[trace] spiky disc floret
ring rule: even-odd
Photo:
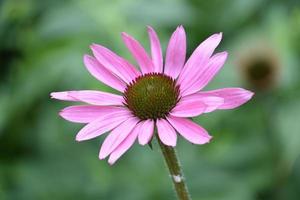
[[[124,97],[126,106],[133,112],[133,114],[142,120],[151,119],[157,119],[166,117],[171,110],[177,103],[179,99],[179,87],[176,83],[175,80],[168,76],[160,73],[150,73],[138,77],[131,83],[127,87],[124,93]]]

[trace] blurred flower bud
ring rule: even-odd
[[[278,82],[280,71],[280,64],[279,59],[277,55],[272,48],[267,45],[264,46],[260,44],[246,50],[242,52],[237,61],[238,68],[241,73],[242,77],[249,86],[255,90],[259,91],[263,91],[268,90],[275,88]]]

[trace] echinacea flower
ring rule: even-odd
[[[112,164],[134,144],[136,138],[141,145],[149,144],[153,136],[156,128],[158,136],[162,143],[168,146],[176,146],[177,132],[188,141],[195,144],[204,144],[209,142],[212,138],[206,130],[189,118],[193,117],[219,109],[233,109],[245,103],[252,97],[253,93],[241,88],[226,88],[208,91],[201,91],[222,67],[227,57],[227,52],[212,54],[221,41],[222,33],[214,34],[201,43],[186,62],[186,35],[183,27],[179,26],[172,35],[168,44],[164,65],[161,47],[157,34],[152,27],[147,27],[151,46],[151,58],[140,43],[128,34],[122,33],[123,41],[137,62],[139,69],[126,60],[105,47],[97,44],[92,44],[91,48],[94,57],[88,55],[84,55],[84,63],[88,71],[98,80],[120,92],[120,94],[113,94],[105,92],[88,90],[76,91],[55,92],[51,93],[51,97],[59,100],[81,102],[88,104],[66,107],[59,114],[68,121],[88,124],[79,131],[76,137],[77,141],[89,140],[110,131],[100,149],[99,158],[103,159],[109,156],[108,162]]]

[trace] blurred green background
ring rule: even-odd
[[[80,143],[75,142],[75,134],[83,126],[65,121],[58,116],[59,109],[71,104],[51,100],[48,93],[55,91],[82,89],[111,90],[90,76],[83,65],[82,56],[87,53],[91,53],[89,46],[92,42],[104,45],[132,61],[120,37],[120,32],[125,31],[137,38],[149,50],[146,25],[152,25],[157,31],[165,51],[169,37],[178,24],[184,24],[187,34],[189,55],[198,44],[214,32],[223,32],[224,39],[216,51],[228,50],[229,58],[223,69],[206,89],[226,87],[243,87],[255,91],[256,95],[250,102],[235,110],[219,111],[203,115],[194,120],[206,128],[214,138],[210,144],[201,146],[193,145],[179,137],[177,148],[193,200],[300,200],[300,67],[300,0],[234,0],[230,1],[216,0],[205,1],[187,0],[140,1],[126,0],[105,1],[101,0],[70,1],[48,0],[0,0],[0,200],[36,199],[45,200],[85,199],[134,200],[175,199],[170,179],[157,144],[152,149],[135,144],[114,166],[109,166],[106,161],[98,161],[98,151],[104,137]]]

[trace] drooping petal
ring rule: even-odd
[[[206,96],[200,95],[197,93],[195,94],[189,95],[181,98],[179,103],[177,105],[172,111],[172,115],[179,117],[194,117],[204,113],[212,112],[213,111],[220,107],[224,103],[224,99],[220,97],[216,96]],[[181,112],[186,115],[179,115],[175,112],[173,112],[178,110],[181,111]]]
[[[206,130],[197,124],[188,119],[176,117],[170,115],[167,119],[174,128],[186,139],[192,143],[197,144],[204,144],[209,142],[212,137],[212,136],[209,135]]]
[[[138,137],[139,144],[143,145],[148,144],[151,139],[153,135],[154,127],[154,121],[152,120],[146,120],[142,122],[141,123],[141,128]]]
[[[99,159],[103,159],[106,157],[120,145],[131,132],[138,122],[138,119],[134,117],[131,117],[129,118],[117,127],[110,133],[109,134],[104,141],[101,147],[99,155]]]
[[[151,49],[151,54],[154,67],[154,72],[156,72],[161,73],[163,70],[163,60],[162,51],[159,39],[154,29],[150,26],[148,26],[147,29],[148,29],[148,33],[150,41]]]
[[[96,58],[94,58],[88,55],[85,55],[84,58],[84,63],[90,74],[100,81],[109,86],[121,92],[122,92],[125,90],[126,86],[125,82],[124,82],[118,77],[113,74],[97,61]]]
[[[205,112],[206,108],[206,106],[203,102],[195,101],[180,101],[176,106],[171,112],[172,115],[178,117],[194,117],[199,115]]]
[[[92,50],[94,55],[99,62],[100,63],[107,69],[112,72],[119,77],[125,82],[128,84],[133,80],[140,75],[140,72],[132,65],[126,60],[123,58],[119,56],[107,48],[97,44],[94,44],[90,46]]]
[[[141,129],[140,123],[135,126],[135,127],[132,131],[118,147],[114,150],[112,152],[109,157],[108,162],[111,166],[112,165],[128,150],[134,143],[139,133],[139,132],[143,131]]]
[[[115,113],[123,110],[123,108],[110,106],[100,106],[84,105],[81,105],[77,106],[70,106],[65,108],[59,113],[61,117],[69,121],[77,123],[89,123],[95,120],[100,117],[103,117],[107,115],[111,115],[111,113]]]
[[[216,96],[224,99],[224,103],[217,109],[232,109],[240,106],[250,100],[254,94],[253,92],[240,88],[224,88],[220,89],[202,92],[197,93],[197,95],[206,96]]]
[[[89,104],[102,106],[109,105],[123,105],[123,97],[115,94],[100,91],[86,90],[82,90],[80,91],[73,91],[55,92],[51,93],[51,97],[59,100],[72,101],[77,101],[84,102]]]
[[[193,53],[186,63],[178,78],[178,82],[181,86],[181,90],[184,91],[191,84],[197,79],[198,74],[203,73],[203,71],[205,71],[209,59],[220,42],[222,37],[222,33],[218,33],[220,34],[215,34],[211,36],[200,44]]]
[[[123,40],[125,44],[133,56],[136,60],[139,65],[141,70],[143,74],[149,73],[154,71],[154,66],[152,61],[145,50],[139,42],[132,37],[126,33],[123,32],[122,35]]]
[[[81,141],[91,139],[99,136],[106,132],[107,132],[118,126],[120,124],[126,120],[131,116],[131,113],[125,108],[117,112],[112,112],[103,116],[101,116],[84,127],[82,128],[76,136],[76,141]]]
[[[169,42],[167,49],[166,55],[166,59],[164,73],[170,76],[175,79],[176,79],[181,71],[185,61],[186,53],[186,35],[183,27],[179,26],[172,35]]]
[[[176,132],[172,126],[171,126],[167,120],[163,119],[158,119],[160,120],[157,120],[156,124],[158,132],[158,135],[160,139],[165,145],[172,146],[176,146],[177,136]]]
[[[209,61],[205,70],[198,74],[196,81],[188,87],[182,92],[182,96],[192,94],[200,90],[206,86],[214,77],[218,72],[224,64],[227,58],[227,52],[221,52],[223,53],[218,53],[213,56]]]

